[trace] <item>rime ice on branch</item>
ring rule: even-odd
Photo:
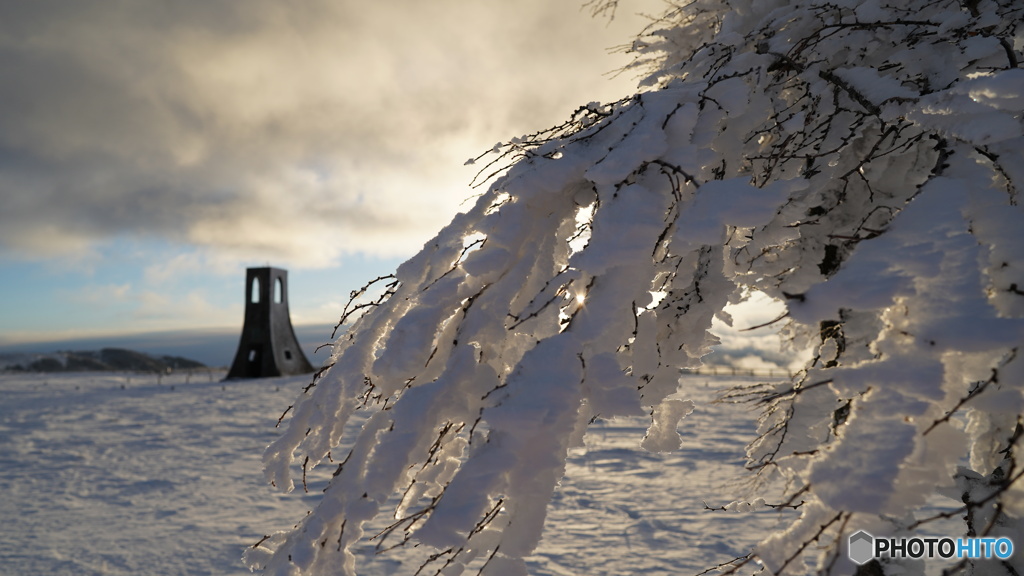
[[[382,297],[338,339],[328,367],[298,399],[284,433],[265,453],[267,479],[290,491],[293,462],[312,469],[341,445],[351,446],[317,508],[291,531],[277,534],[248,551],[248,562],[273,574],[355,574],[354,544],[369,537],[363,525],[382,513],[396,520],[378,539],[429,545],[420,574],[460,574],[471,561],[487,575],[525,575],[524,557],[534,550],[569,447],[579,443],[591,418],[649,413],[653,419],[643,447],[670,451],[679,445],[674,425],[690,408],[674,395],[680,369],[696,366],[717,340],[707,330],[722,308],[756,289],[788,303],[789,337],[818,344],[816,356],[793,381],[763,393],[760,434],[749,446],[750,468],[765,478],[782,477],[803,502],[796,523],[766,538],[751,554],[772,572],[801,572],[810,560],[823,571],[852,572],[842,547],[851,528],[896,535],[929,521],[913,516],[930,494],[946,494],[965,502],[966,533],[1019,534],[1024,503],[1018,452],[1024,373],[1024,220],[1017,193],[1024,180],[1024,72],[1019,67],[1024,7],[1013,1],[854,1],[696,0],[674,9],[632,43],[638,66],[652,70],[641,93],[613,104],[583,106],[564,125],[495,147],[481,175],[494,181],[472,209],[456,218],[398,271]],[[341,438],[345,425],[357,410],[369,413],[356,438]],[[1022,555],[992,569],[1024,570]]]

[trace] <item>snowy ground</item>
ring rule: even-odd
[[[314,504],[323,480],[311,479],[309,494],[280,495],[264,483],[260,467],[261,450],[275,435],[274,423],[308,377],[221,383],[216,374],[162,376],[112,373],[71,374],[0,374],[0,573],[22,575],[223,575],[248,574],[239,559],[243,550],[269,532],[288,527]],[[709,404],[718,391],[736,381],[694,375],[683,380],[683,388],[697,403],[697,410],[682,422],[683,448],[672,454],[650,454],[637,448],[645,427],[642,421],[598,422],[587,437],[588,449],[572,452],[567,475],[553,503],[542,546],[531,562],[532,575],[692,574],[745,553],[752,542],[787,517],[777,513],[737,514],[705,511],[703,500],[717,507],[743,495],[731,482],[741,467],[744,438],[749,438],[753,415],[739,407]],[[414,573],[419,550],[402,550],[373,558],[368,547],[361,572],[371,576]]]

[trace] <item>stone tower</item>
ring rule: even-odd
[[[246,303],[244,324],[238,348],[227,378],[232,379],[284,376],[308,373],[314,369],[303,353],[295,335],[289,316],[286,270],[268,267],[247,269],[246,284]]]

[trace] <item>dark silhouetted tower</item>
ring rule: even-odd
[[[228,374],[227,379],[285,376],[312,372],[314,369],[303,353],[295,335],[289,316],[287,285],[287,271],[279,268],[247,268],[246,287],[246,304],[243,330],[235,357]]]

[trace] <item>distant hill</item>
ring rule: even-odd
[[[167,355],[177,356],[196,360],[210,367],[229,367],[237,349],[241,332],[241,326],[233,328],[214,328],[181,330],[56,340],[46,342],[0,343],[0,370],[4,364],[21,363],[25,365],[21,360],[14,362],[4,359],[16,355],[52,355],[70,350],[98,350],[106,348],[128,349],[146,353],[157,358]],[[317,367],[330,356],[330,347],[323,348],[316,354],[316,348],[329,341],[334,325],[294,325],[296,335],[308,359]]]
[[[145,353],[119,348],[104,348],[97,351],[61,351],[43,354],[23,353],[0,355],[0,368],[15,371],[42,372],[124,371],[153,372],[171,372],[175,370],[205,368],[204,363],[178,356],[152,356]]]
[[[151,370],[182,369],[190,366],[228,368],[238,348],[240,329],[198,329],[63,340],[48,342],[31,342],[12,344],[0,344],[0,370],[19,370],[44,372],[98,370]],[[742,337],[742,333],[723,339],[723,343],[714,347],[715,351],[702,359],[706,372],[727,374],[731,373],[786,374],[795,360],[791,353],[779,351],[777,342],[765,342],[766,338],[754,339]],[[295,325],[294,330],[306,356],[314,366],[321,366],[330,356],[332,347],[323,345],[330,341],[333,325]],[[128,354],[120,356],[108,351],[120,351]],[[95,350],[91,352],[76,352],[72,350]],[[741,372],[730,372],[733,367]]]

